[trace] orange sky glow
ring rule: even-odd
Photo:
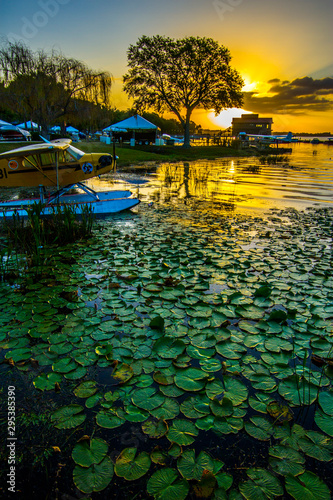
[[[226,110],[216,117],[213,110],[195,110],[191,118],[204,128],[223,129],[230,126],[232,118],[246,112],[257,113],[261,116],[273,118],[273,132],[287,131],[300,132],[333,132],[333,78],[331,21],[333,13],[333,4],[331,0],[281,0],[277,3],[270,0],[171,0],[167,2],[160,0],[127,0],[120,2],[101,0],[17,0],[1,6],[0,36],[4,39],[16,40],[21,39],[34,50],[42,49],[49,51],[56,49],[68,56],[84,61],[90,68],[110,71],[114,78],[112,94],[112,105],[120,109],[127,109],[132,104],[122,90],[122,76],[127,72],[127,49],[144,34],[150,36],[157,34],[178,38],[189,36],[203,36],[213,38],[229,49],[232,57],[231,65],[241,74],[245,81],[243,110]]]

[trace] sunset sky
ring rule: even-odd
[[[289,131],[318,133],[329,131],[333,133],[333,36],[332,32],[333,10],[333,0],[117,0],[16,0],[12,2],[0,0],[0,35],[13,41],[21,39],[32,49],[59,50],[67,56],[81,60],[93,69],[110,71],[114,79],[112,95],[115,108],[126,109],[131,104],[122,90],[122,76],[127,72],[127,49],[130,44],[135,44],[140,36],[160,34],[174,38],[189,36],[211,37],[230,50],[232,57],[231,65],[241,74],[245,82],[243,111],[238,110],[227,111],[215,119],[213,112],[198,110],[192,116],[195,122],[206,128],[224,128],[230,125],[232,116],[238,116],[244,111],[258,113],[262,116],[273,117],[273,132]]]

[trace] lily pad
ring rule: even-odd
[[[113,476],[114,470],[113,465],[109,457],[105,457],[99,464],[93,464],[88,468],[77,465],[74,469],[73,475],[73,479],[75,484],[79,490],[85,493],[99,492],[106,488],[111,481]]]
[[[189,445],[194,442],[195,438],[198,434],[198,430],[196,427],[191,421],[179,419],[173,420],[172,426],[169,429],[167,436],[168,440],[177,444],[181,446],[184,445]]]
[[[78,441],[73,450],[72,455],[73,460],[79,465],[83,467],[88,467],[93,464],[97,464],[101,462],[106,455],[108,448],[108,444],[104,440],[97,438],[92,439],[86,438],[88,439],[82,439]]]
[[[270,499],[270,500],[282,495],[283,495],[283,489],[278,479],[267,471],[263,469],[257,468],[249,469],[248,468],[247,473],[250,478],[251,479],[239,485],[239,489],[242,494],[247,500]]]
[[[188,483],[186,479],[179,479],[178,474],[175,469],[169,468],[164,468],[166,469],[159,470],[152,475],[147,484],[147,490],[149,494],[153,496],[155,500],[184,500],[187,496],[189,489]]]
[[[296,500],[330,500],[331,498],[330,490],[322,480],[317,476],[313,473],[309,471],[305,471],[305,472],[297,477],[287,476],[285,486],[288,493]]]
[[[212,458],[205,452],[201,451],[196,459],[194,450],[185,450],[178,460],[177,463],[177,467],[182,476],[186,479],[189,480],[195,479],[199,481],[203,474],[204,470],[214,471],[213,470],[214,467]]]
[[[51,416],[51,420],[56,428],[61,429],[66,429],[73,428],[81,424],[86,419],[86,415],[83,413],[83,406],[75,404],[69,404],[71,405],[64,406],[60,408],[53,412]]]
[[[146,474],[150,467],[151,463],[151,458],[147,452],[142,452],[137,455],[137,448],[125,448],[118,457],[116,461],[115,467],[115,471],[116,475],[120,477],[124,477],[126,480],[131,481],[138,479]]]

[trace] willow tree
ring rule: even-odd
[[[189,146],[189,132],[190,118],[193,110],[200,107],[209,110],[214,110],[217,116],[224,109],[242,106],[242,92],[243,80],[237,71],[230,66],[231,57],[229,50],[211,38],[191,37],[176,39],[157,35],[152,37],[142,36],[135,45],[130,45],[128,51],[128,62],[129,70],[124,76],[124,89],[128,95],[134,99],[134,105],[138,111],[150,108],[162,113],[166,111],[174,113],[180,122],[184,132],[184,146]]]
[[[67,58],[63,54],[55,52],[48,54],[41,50],[34,53],[29,47],[20,42],[12,43],[10,42],[0,47],[0,76],[5,88],[6,103],[9,109],[19,115],[24,119],[36,121],[42,126],[43,130],[47,131],[48,127],[61,119],[65,119],[66,115],[75,113],[75,100],[86,101],[108,107],[111,84],[111,77],[109,73],[101,71],[93,71],[82,62],[72,58]]]

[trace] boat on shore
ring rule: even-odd
[[[13,200],[0,202],[0,217],[6,216],[10,217],[15,213],[26,216],[31,205],[40,201],[43,205],[42,215],[49,215],[53,213],[55,206],[71,205],[77,214],[81,214],[87,204],[91,205],[93,212],[98,215],[119,212],[136,206],[140,200],[131,197],[132,193],[128,191],[113,191],[97,192],[82,183],[88,179],[107,173],[116,169],[116,156],[102,153],[85,153],[71,145],[71,140],[63,139],[54,141],[28,146],[16,149],[0,154],[0,187],[39,187],[39,198],[34,198],[22,200]],[[52,195],[46,195],[45,187],[53,187],[57,190]],[[83,192],[69,193],[74,189],[78,189]]]

